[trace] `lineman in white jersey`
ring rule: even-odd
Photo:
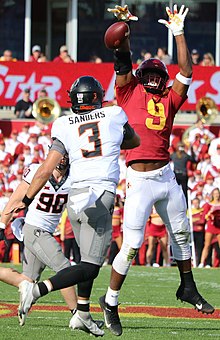
[[[67,287],[78,283],[78,291],[77,312],[70,321],[70,328],[80,328],[97,336],[103,336],[104,332],[92,324],[89,312],[90,302],[90,296],[94,279],[98,276],[99,270],[103,263],[111,240],[112,226],[112,214],[114,206],[114,198],[119,178],[119,167],[118,160],[121,148],[134,148],[140,144],[140,138],[130,126],[124,111],[119,106],[102,107],[104,92],[102,86],[94,77],[84,76],[74,82],[69,92],[70,101],[72,105],[72,114],[58,118],[53,124],[52,131],[53,144],[46,159],[37,172],[29,189],[22,202],[14,206],[14,210],[18,211],[26,207],[44,184],[55,166],[65,152],[69,154],[70,166],[71,188],[68,203],[68,212],[81,253],[81,262],[73,267],[63,270],[55,276],[37,285],[32,285],[27,282],[27,286],[32,287],[23,299],[23,308],[27,311],[33,299],[46,295],[49,291]]]
[[[57,272],[65,268],[70,266],[70,263],[63,253],[61,247],[52,235],[59,222],[62,213],[67,202],[70,187],[69,166],[68,156],[65,155],[61,160],[44,186],[35,197],[35,198],[28,208],[24,221],[25,223],[21,231],[21,224],[18,223],[16,233],[20,235],[20,239],[24,238],[24,249],[23,270],[21,274],[10,268],[0,268],[0,279],[6,283],[13,285],[21,289],[23,280],[28,280],[32,282],[38,280],[43,270],[47,266]],[[16,190],[12,195],[10,199],[2,213],[1,218],[0,226],[3,230],[13,217],[13,213],[7,214],[16,201],[21,199],[28,188],[36,172],[40,165],[36,164],[31,164],[24,172],[22,181]],[[76,307],[76,296],[74,287],[60,290],[70,310],[73,312]],[[23,313],[20,305],[18,314],[20,325],[24,325],[27,314]]]

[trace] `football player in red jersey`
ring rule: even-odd
[[[181,6],[180,11],[175,4],[172,12],[167,6],[166,11],[170,21],[160,19],[159,21],[171,30],[175,38],[179,71],[170,88],[165,87],[169,78],[166,66],[159,60],[152,58],[141,63],[133,76],[129,39],[125,40],[118,50],[114,50],[114,67],[116,74],[116,97],[118,104],[124,109],[128,116],[129,122],[139,135],[141,139],[140,147],[130,150],[126,150],[127,178],[127,187],[124,211],[123,242],[121,249],[113,261],[110,284],[106,294],[100,298],[100,304],[104,313],[106,325],[114,335],[122,335],[122,328],[118,314],[118,298],[120,290],[125,279],[132,261],[143,241],[145,226],[153,205],[168,229],[172,241],[173,253],[177,263],[180,274],[181,282],[176,294],[177,299],[190,303],[199,311],[207,313],[214,313],[214,308],[198,293],[191,269],[191,255],[189,241],[189,224],[186,215],[186,201],[182,189],[177,183],[175,176],[169,165],[170,157],[168,150],[169,146],[169,140],[175,115],[187,98],[187,92],[192,79],[192,63],[184,35],[184,21],[189,9]],[[120,13],[121,8],[117,8]]]

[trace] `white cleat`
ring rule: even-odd
[[[78,311],[77,310],[76,312],[72,317],[69,324],[69,327],[73,329],[81,330],[87,333],[89,333],[97,337],[99,336],[103,336],[105,334],[103,330],[101,330],[93,320],[90,314],[91,313],[83,312],[82,311],[80,316]],[[83,317],[85,314],[85,318]]]
[[[20,326],[22,326],[24,325],[29,311],[32,305],[35,301],[33,300],[35,300],[32,293],[33,291],[34,283],[32,283],[26,280],[24,280],[19,284],[20,300],[19,306],[18,309],[18,317]]]

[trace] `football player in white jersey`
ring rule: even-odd
[[[45,184],[51,173],[63,154],[68,153],[70,162],[71,187],[67,206],[70,219],[81,254],[81,262],[75,266],[63,270],[53,277],[36,285],[27,282],[26,290],[22,296],[23,313],[27,313],[33,300],[50,292],[76,284],[78,285],[77,313],[74,314],[70,322],[71,329],[80,328],[97,336],[103,336],[104,332],[91,322],[91,317],[89,312],[90,302],[90,296],[94,279],[98,276],[99,270],[105,259],[107,251],[111,241],[112,225],[112,217],[116,187],[118,183],[120,170],[118,160],[121,148],[125,149],[137,147],[140,143],[140,138],[130,126],[126,115],[122,108],[117,106],[102,107],[104,91],[100,83],[94,78],[90,76],[84,76],[77,79],[73,84],[69,92],[70,101],[72,105],[72,115],[59,117],[53,124],[51,135],[53,139],[52,147],[45,161],[38,170],[24,198],[13,207],[13,211],[20,211],[30,204],[37,193]]]
[[[18,228],[17,233],[24,237],[24,257],[22,265],[23,269],[22,274],[17,272],[13,269],[0,267],[0,280],[4,282],[15,286],[21,289],[23,280],[27,280],[31,282],[39,279],[42,272],[47,265],[56,272],[70,266],[70,262],[65,257],[60,246],[53,236],[53,233],[59,222],[63,210],[66,205],[70,188],[69,165],[68,155],[64,155],[60,162],[54,170],[48,181],[35,197],[33,201],[29,206],[24,221],[24,226],[20,232],[21,225],[17,225]],[[12,213],[6,214],[16,201],[21,199],[30,186],[31,181],[40,165],[38,164],[31,164],[24,172],[22,181],[11,197],[2,213],[0,225],[1,232],[13,217]],[[74,312],[76,305],[76,296],[74,287],[60,290],[70,310]],[[26,317],[19,306],[18,314],[20,325],[24,325]]]

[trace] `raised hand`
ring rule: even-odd
[[[159,19],[158,22],[165,25],[167,27],[171,30],[174,36],[180,35],[184,33],[184,29],[183,31],[184,25],[184,21],[189,10],[189,9],[182,5],[179,11],[178,13],[178,11],[176,3],[173,7],[173,11],[172,13],[169,7],[166,7],[166,11],[169,18],[169,21],[163,19]]]
[[[138,17],[131,14],[129,10],[128,11],[128,6],[126,5],[123,7],[116,5],[114,9],[108,8],[107,11],[113,13],[116,18],[120,21],[137,21],[138,19]]]

